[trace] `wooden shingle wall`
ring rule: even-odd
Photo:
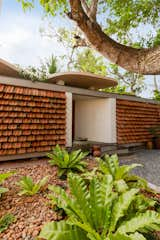
[[[7,155],[24,154],[28,153],[43,152],[51,150],[51,148],[57,144],[65,145],[66,104],[66,100],[65,93],[46,90],[42,90],[22,87],[12,86],[8,85],[0,84],[0,156]]]
[[[147,142],[152,137],[148,131],[149,128],[153,126],[160,125],[160,104],[156,104],[140,102],[125,100],[123,100],[117,99],[116,107],[117,129],[117,140],[118,144],[139,143]]]

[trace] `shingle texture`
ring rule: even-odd
[[[66,100],[65,93],[21,87],[0,84],[0,155],[7,155],[22,154],[27,153],[48,151],[57,144],[65,145],[66,104]]]
[[[117,138],[118,144],[137,143],[146,142],[152,138],[152,136],[149,132],[148,129],[153,126],[158,125],[160,125],[160,104],[155,104],[140,102],[123,100],[117,99],[116,115],[117,121]]]

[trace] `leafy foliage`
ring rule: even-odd
[[[52,153],[48,153],[47,156],[51,159],[49,162],[50,164],[58,167],[58,174],[61,178],[62,175],[66,175],[68,172],[72,171],[76,171],[83,172],[86,166],[87,165],[85,161],[81,160],[84,159],[88,154],[88,152],[84,152],[84,153],[80,150],[73,151],[70,153],[67,152],[64,148],[60,148],[59,144],[58,146],[57,144],[55,148],[54,148]]]
[[[76,227],[65,223],[67,222],[65,221],[61,221],[59,222],[50,222],[44,225],[43,229],[44,230],[40,232],[39,238],[41,238],[49,240],[63,240],[61,239],[68,240],[72,240],[70,239],[79,240],[88,240],[87,236],[86,236],[85,232],[81,231],[82,230]]]
[[[135,95],[139,95],[145,88],[144,80],[144,76],[140,74],[135,73],[128,71],[126,71],[118,67],[118,65],[114,64],[108,64],[108,68],[107,69],[111,76],[116,79],[119,84],[123,90],[123,87],[125,87],[125,93],[124,93],[125,95],[127,91],[128,94]]]
[[[158,90],[154,90],[154,94],[153,99],[159,101],[160,101],[160,91]]]
[[[159,0],[149,0],[145,1],[133,0],[121,0],[123,1],[115,0],[100,0],[98,5],[98,9],[97,16],[101,19],[103,16],[103,21],[99,21],[106,34],[118,39],[122,43],[136,47],[144,47],[148,46],[150,47],[159,45],[160,40],[159,27],[160,20],[159,19],[159,12],[160,4]],[[49,0],[40,0],[40,5],[44,8],[45,12],[50,14],[54,16],[58,14],[63,14],[70,11],[69,1],[65,0],[59,0],[55,1]],[[35,1],[33,0],[17,0],[21,2],[24,9],[33,8]],[[147,33],[141,29],[145,26],[148,26]],[[86,3],[90,4],[92,2],[86,0]]]
[[[17,181],[17,185],[21,188],[21,192],[20,190],[19,195],[27,195],[31,196],[39,192],[43,186],[45,186],[48,180],[48,177],[45,177],[41,180],[36,183],[33,182],[32,178],[28,176],[24,176],[18,183]]]
[[[8,191],[8,188],[6,188],[2,187],[2,183],[8,178],[12,176],[15,172],[8,172],[0,174],[0,198],[2,194]]]
[[[61,188],[57,186],[49,186],[49,188],[53,193],[53,199],[57,205],[65,211],[68,216],[67,222],[47,223],[42,229],[40,236],[46,239],[61,239],[65,240],[77,239],[73,233],[74,226],[78,228],[77,230],[83,233],[87,233],[80,239],[84,240],[86,239],[95,240],[120,240],[118,239],[127,240],[145,240],[144,233],[160,229],[160,215],[154,211],[148,210],[148,206],[153,206],[155,202],[151,202],[139,193],[139,189],[133,188],[122,193],[117,193],[114,188],[114,184],[112,175],[107,175],[100,179],[96,177],[91,180],[88,185],[80,176],[71,173],[68,175],[68,179],[70,190],[70,196]],[[70,235],[68,235],[69,225],[71,225],[70,229],[71,229]],[[142,206],[140,207],[134,207],[136,206]]]
[[[128,91],[127,93],[126,86],[117,85],[116,87],[111,87],[101,90],[109,93],[115,93],[125,95],[131,95]]]
[[[1,219],[0,217],[0,233],[1,233],[6,230],[9,226],[11,224],[14,222],[15,222],[16,219],[13,214],[8,214],[4,215]]]
[[[141,164],[137,164],[125,165],[120,166],[119,163],[118,156],[115,154],[111,156],[110,156],[106,154],[103,159],[97,158],[97,160],[99,163],[99,170],[105,174],[111,174],[115,181],[116,180],[125,179],[125,178],[131,170],[135,168],[135,167],[142,166]]]
[[[102,56],[96,56],[92,50],[90,49],[85,49],[85,50],[77,54],[77,59],[75,61],[75,66],[74,64],[75,69],[79,71],[92,73],[97,74],[99,74],[105,76],[107,75],[107,68]]]
[[[118,157],[115,153],[115,155],[109,156],[110,155],[105,155],[103,159],[97,158],[97,160],[99,164],[99,171],[103,174],[111,174],[114,180],[115,187],[121,191],[125,190],[128,185],[128,187],[139,187],[147,189],[147,182],[143,179],[135,175],[130,174],[130,171],[137,167],[143,166],[141,164],[137,164],[125,165],[120,166],[119,163]],[[127,185],[126,187],[125,182]]]
[[[56,73],[58,71],[57,62],[57,58],[52,55],[49,59],[45,59],[45,61],[41,63],[40,67],[28,66],[27,68],[21,69],[20,70],[20,74],[21,74],[23,78],[27,79],[31,79],[33,81],[46,81],[48,79],[48,75],[51,74]]]

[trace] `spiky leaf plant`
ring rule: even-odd
[[[85,161],[82,160],[88,155],[88,152],[83,152],[80,150],[73,151],[70,153],[69,153],[63,148],[62,148],[58,145],[57,144],[55,148],[54,148],[52,153],[48,153],[47,156],[51,159],[49,162],[50,164],[58,167],[58,174],[60,178],[63,175],[67,175],[68,172],[74,171],[83,172],[87,165]]]
[[[84,240],[87,238],[91,240],[146,240],[144,233],[156,230],[160,230],[160,214],[152,210],[148,210],[149,207],[154,205],[154,201],[150,201],[139,193],[139,189],[136,188],[128,189],[122,193],[116,192],[114,188],[114,183],[112,175],[106,175],[101,179],[94,177],[88,185],[80,176],[70,173],[68,177],[69,186],[70,190],[70,194],[68,194],[61,188],[57,186],[49,186],[49,188],[53,193],[52,200],[61,208],[65,211],[68,217],[66,223],[72,226],[76,226],[78,230],[86,233],[86,236],[80,240]],[[61,222],[56,222],[56,228],[61,229],[60,233],[55,233],[53,229],[48,230],[50,235],[47,235],[47,229],[51,223],[49,223],[43,227],[40,236],[48,240],[56,240],[60,239],[59,236],[64,240],[76,240],[75,236],[71,232],[69,238],[66,237],[66,231],[61,228]]]
[[[8,188],[6,188],[2,187],[2,183],[8,178],[12,176],[15,172],[8,172],[0,174],[0,198],[2,194],[8,191]]]
[[[26,195],[31,196],[39,192],[44,185],[46,185],[46,184],[48,180],[48,176],[45,177],[39,181],[35,183],[34,183],[32,178],[28,176],[24,176],[24,178],[23,176],[19,182],[17,182],[17,184],[20,188],[21,189],[19,193],[19,195]]]

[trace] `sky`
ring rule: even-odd
[[[16,1],[18,0],[2,0],[2,4],[0,12],[0,58],[4,59],[11,63],[21,65],[22,67],[26,67],[30,65],[35,66],[39,66],[41,61],[49,57],[53,54],[59,56],[64,54],[66,50],[63,45],[57,42],[56,38],[51,39],[46,37],[42,37],[40,33],[40,27],[48,25],[48,19],[44,18],[44,14],[42,9],[39,4],[36,4],[36,7],[30,11],[24,12],[22,9],[21,4]],[[70,21],[59,16],[50,19],[55,30],[60,27],[65,27],[69,28],[72,24]],[[148,97],[151,96],[153,81],[153,77],[151,76],[146,77],[146,81],[148,88],[143,94],[144,97]],[[34,1],[38,3],[38,0]],[[160,83],[160,80],[157,81]]]
[[[3,0],[0,15],[0,57],[14,64],[19,64],[22,66],[34,65],[37,66],[39,65],[41,60],[49,57],[53,54],[58,55],[63,55],[65,50],[62,45],[61,45],[54,39],[50,39],[46,37],[42,37],[40,33],[40,27],[47,24],[48,20],[44,18],[44,14],[41,7],[37,4],[34,10],[24,12],[22,9],[21,4],[14,0]],[[61,18],[61,17],[52,18],[53,25],[55,28],[60,27],[66,26],[68,23],[68,21]]]

